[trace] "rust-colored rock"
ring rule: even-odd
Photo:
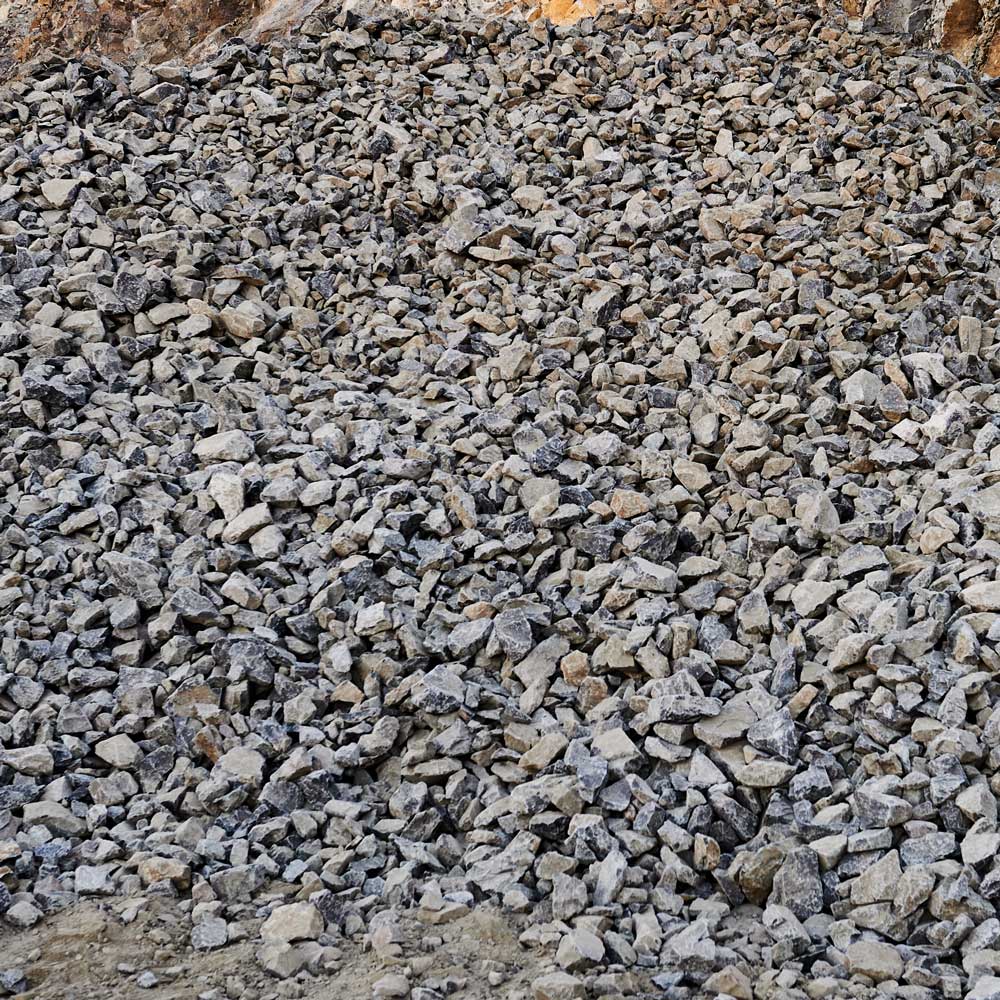
[[[841,8],[847,17],[867,25],[874,25],[884,30],[909,36],[915,45],[930,43],[939,47],[970,67],[990,76],[1000,74],[1000,0],[841,0]]]
[[[960,59],[967,62],[972,59],[982,31],[984,14],[983,9],[977,0],[955,0],[945,11],[942,23],[941,40],[942,47]]]
[[[152,63],[183,57],[192,47],[220,27],[238,24],[257,13],[257,0],[99,0],[95,3],[87,0],[23,0],[20,5],[14,4],[6,16],[8,33],[16,39],[12,52],[20,63],[47,47],[79,54],[92,53]]]

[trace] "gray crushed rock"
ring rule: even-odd
[[[276,978],[323,976],[344,938],[362,939],[396,962],[398,914],[411,909],[432,929],[487,901],[526,917],[521,943],[552,958],[531,989],[536,1000],[607,996],[779,998],[1000,996],[998,765],[1000,761],[1000,393],[996,392],[1000,245],[997,105],[951,62],[877,36],[851,36],[812,8],[753,4],[602,17],[572,27],[347,12],[310,18],[286,45],[229,43],[203,65],[125,69],[96,58],[42,62],[0,96],[0,917],[23,930],[84,897],[162,895],[185,899],[194,950],[225,948],[261,919],[257,962]],[[435,1000],[460,987],[389,967],[373,995]],[[0,971],[0,992],[26,989],[20,968]]]

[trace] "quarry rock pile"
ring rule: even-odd
[[[486,902],[524,917],[523,945],[552,954],[534,1000],[621,996],[993,998],[1000,997],[1000,775],[1000,409],[997,306],[1000,293],[1000,121],[994,101],[951,61],[884,38],[850,35],[808,7],[606,15],[571,26],[349,12],[311,19],[283,46],[231,41],[205,64],[124,68],[94,57],[39,63],[0,98],[0,927],[28,928],[83,897],[178,897],[190,919],[190,947],[209,952],[259,932],[258,963],[278,980],[319,975],[348,939],[393,956],[404,912],[435,928]],[[404,968],[386,972],[374,995],[435,1000],[451,991]],[[31,970],[0,970],[0,990],[19,991]]]

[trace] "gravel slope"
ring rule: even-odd
[[[4,199],[0,203],[0,912],[8,935],[90,897],[176,897],[189,946],[206,954],[242,942],[287,996],[336,966],[350,941],[392,958],[405,921],[445,927],[487,903],[511,913],[537,965],[510,997],[655,996],[1000,997],[997,832],[1000,396],[994,390],[1000,250],[997,107],[951,62],[883,39],[848,36],[808,7],[745,6],[604,17],[569,28],[405,16],[310,18],[283,48],[232,43],[200,66],[124,69],[96,59],[43,64],[0,99]],[[376,996],[432,1000],[453,990],[406,965],[371,986]]]

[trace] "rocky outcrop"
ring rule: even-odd
[[[1000,4],[995,0],[844,0],[844,10],[849,18],[866,22],[868,26],[908,35],[918,42],[929,43],[946,51],[963,63],[990,76],[1000,76]]]
[[[73,53],[93,52],[148,65],[179,58],[189,61],[204,55],[235,34],[261,41],[284,33],[321,8],[340,6],[328,0],[67,0],[15,0],[0,9],[0,74],[9,75],[47,46]],[[938,47],[985,76],[1000,76],[1000,0],[829,0],[827,14],[835,20],[844,17],[860,29],[898,33],[911,39],[914,45]],[[540,17],[558,25],[570,24],[611,8],[630,7],[641,11],[661,7],[676,0],[467,0],[461,6],[475,13],[487,12],[533,20]],[[395,7],[433,7],[437,4],[397,0]]]

